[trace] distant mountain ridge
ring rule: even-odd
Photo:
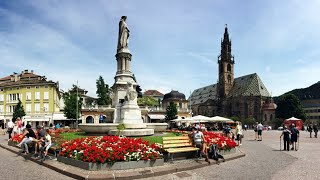
[[[296,89],[283,94],[292,94],[296,95],[299,99],[300,101],[303,100],[316,99],[320,99],[320,81],[318,81],[318,82],[306,88]]]

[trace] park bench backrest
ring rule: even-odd
[[[190,147],[192,146],[192,140],[188,137],[190,136],[179,136],[177,137],[163,137],[163,145],[164,149],[171,148]]]

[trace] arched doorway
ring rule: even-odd
[[[88,116],[86,119],[86,123],[94,123],[94,118],[92,116]]]

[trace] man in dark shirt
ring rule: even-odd
[[[37,135],[37,139],[32,141],[36,142],[35,143],[35,156],[38,156],[38,148],[40,147],[40,143],[42,143],[45,138],[45,133],[44,129],[40,126],[39,125],[36,127]]]
[[[310,134],[310,138],[312,138],[312,132],[313,128],[312,124],[310,124],[307,129]]]
[[[287,128],[286,126],[285,126],[283,131],[280,137],[280,141],[282,136],[283,136],[284,146],[284,150],[287,151],[285,150],[289,151],[289,146],[290,142],[289,144],[290,139],[290,135],[291,133]]]
[[[291,140],[292,146],[291,150],[296,150],[297,152],[297,146],[296,148],[297,144],[297,141],[299,137],[299,131],[296,127],[295,124],[292,124],[291,133]]]
[[[315,138],[317,138],[318,128],[316,124],[313,125],[313,130],[315,134]]]

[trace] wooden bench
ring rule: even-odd
[[[189,136],[183,135],[185,136],[171,137],[163,137],[163,147],[166,152],[168,152],[170,158],[171,155],[171,160],[173,160],[173,154],[185,152],[199,151],[200,149],[193,146],[192,140]]]

